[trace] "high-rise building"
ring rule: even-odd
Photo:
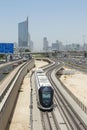
[[[81,49],[81,48],[80,44],[74,43],[70,44],[65,45],[65,50],[68,51],[80,51]]]
[[[43,40],[43,49],[44,51],[48,51],[48,46],[49,48],[48,43],[47,37],[44,37]]]
[[[83,48],[84,51],[87,51],[87,43],[84,43]]]
[[[59,46],[58,43],[52,43],[52,50],[54,51],[58,51],[59,50]]]
[[[52,50],[55,51],[61,51],[62,49],[62,42],[57,40],[56,41],[55,43],[52,43]]]
[[[20,48],[24,48],[25,50],[28,46],[28,16],[27,19],[24,21],[19,23],[18,26],[18,47]]]

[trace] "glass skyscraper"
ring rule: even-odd
[[[27,21],[24,21],[18,24],[18,47],[21,48],[27,48],[28,46],[28,16],[26,20]]]

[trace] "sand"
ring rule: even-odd
[[[82,101],[85,106],[87,106],[87,74],[85,74],[79,71],[76,70],[74,71],[75,73],[67,75],[62,75],[60,78],[60,79],[67,88],[81,101]],[[64,68],[65,70],[68,68]]]

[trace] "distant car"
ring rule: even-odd
[[[17,67],[18,66],[18,62],[17,62],[13,64],[13,68]]]
[[[26,57],[23,57],[23,60],[24,62],[28,60],[27,59]]]

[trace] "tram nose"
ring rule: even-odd
[[[50,104],[50,101],[47,100],[47,101],[42,102],[47,106]]]

